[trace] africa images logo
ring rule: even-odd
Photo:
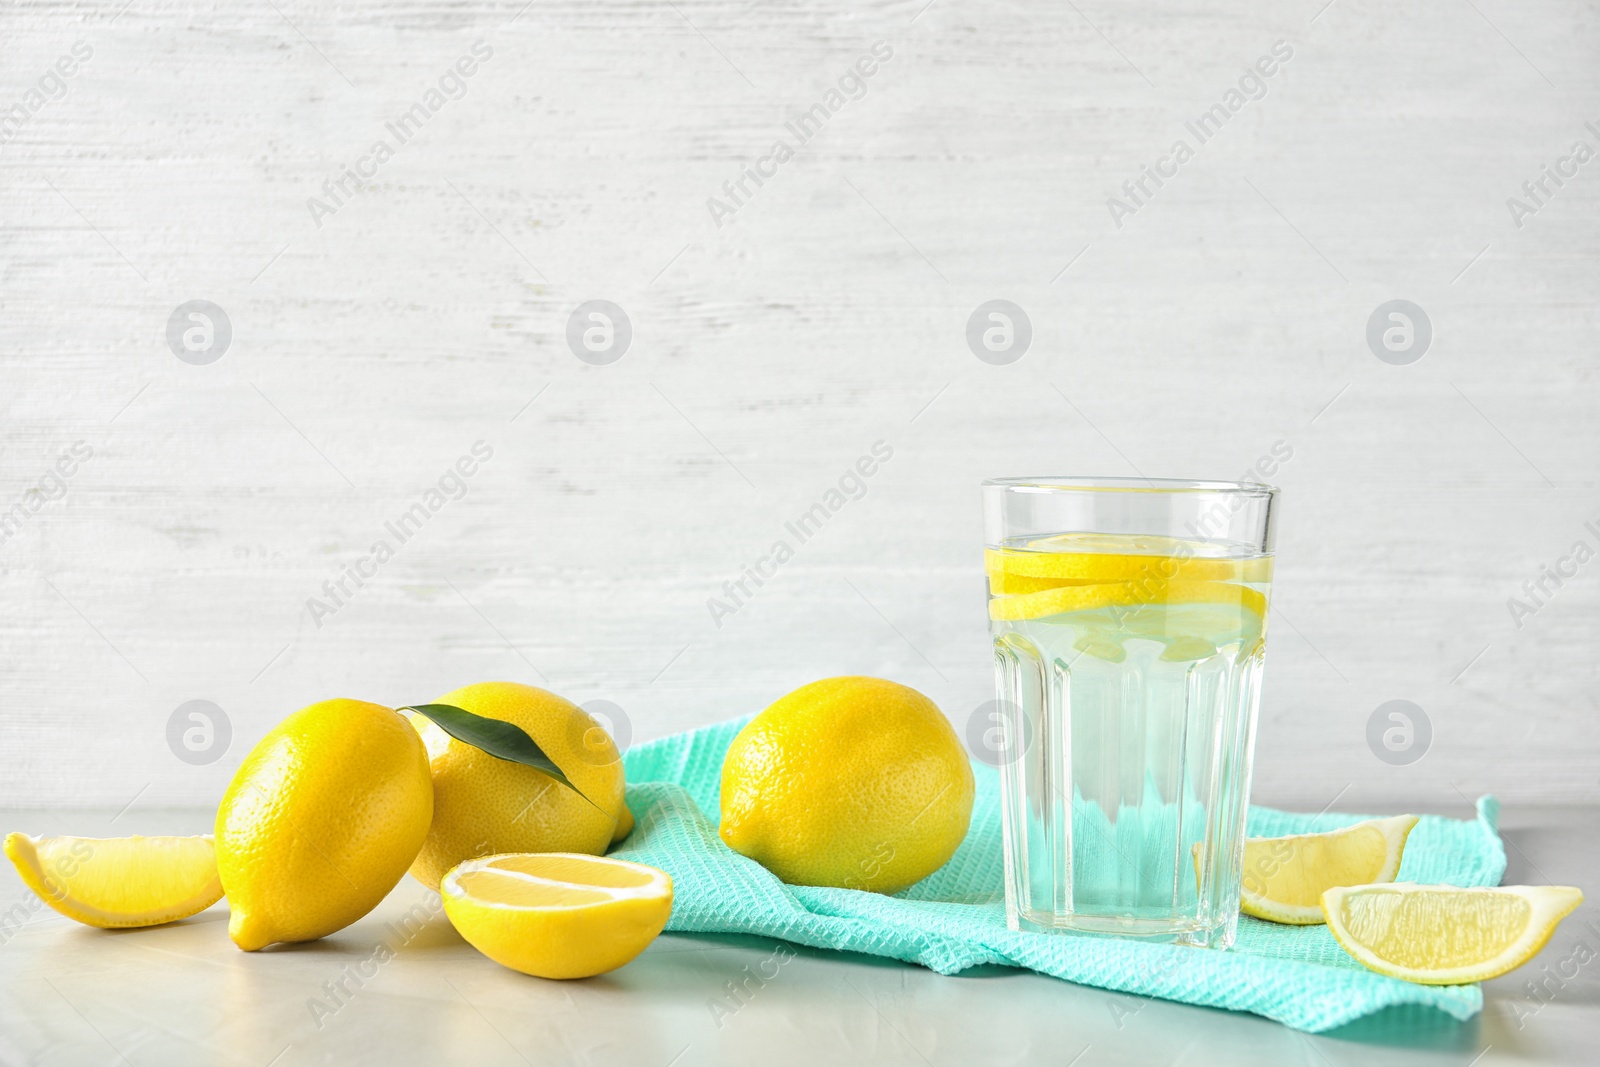
[[[1552,200],[1567,183],[1579,176],[1580,168],[1595,157],[1595,150],[1587,141],[1576,140],[1570,146],[1566,154],[1556,158],[1553,168],[1549,163],[1541,164],[1540,173],[1521,184],[1520,195],[1507,198],[1506,204],[1513,224],[1519,230],[1523,228],[1526,219],[1535,215]],[[1593,121],[1585,123],[1585,130],[1600,139],[1600,129]]]
[[[774,140],[768,152],[743,168],[736,180],[724,182],[721,190],[725,199],[709,196],[706,203],[710,217],[719,229],[755,195],[749,183],[758,189],[777,174],[780,167],[794,158],[798,150],[819,133],[832,116],[840,112],[850,100],[858,101],[867,95],[869,79],[894,57],[894,49],[888,42],[880,40],[871,45],[870,54],[861,56],[837,81],[837,87],[828,89],[819,101],[800,113],[799,118],[785,123],[785,129],[794,139],[794,143],[782,136]]]
[[[416,138],[428,121],[444,109],[450,101],[463,99],[468,93],[468,81],[494,54],[492,47],[480,40],[471,47],[471,56],[462,56],[437,79],[437,88],[429,87],[420,98],[394,120],[385,123],[385,130],[394,138],[394,143],[383,137],[376,139],[367,152],[357,160],[353,168],[347,165],[337,177],[324,180],[321,191],[326,199],[308,198],[307,206],[313,221],[320,230],[324,219],[335,215],[357,194],[376,178],[381,168],[393,158],[398,148]]]
[[[0,146],[8,143],[49,103],[59,102],[67,97],[69,90],[68,81],[94,56],[94,50],[87,42],[79,40],[71,46],[70,53],[61,55],[14,104],[0,112]]]
[[[376,539],[365,554],[343,568],[338,577],[325,581],[321,587],[326,600],[313,596],[307,598],[306,607],[317,629],[321,629],[325,620],[340,612],[369,581],[376,578],[381,568],[437,514],[451,502],[463,499],[469,492],[469,482],[494,455],[493,445],[480,439],[471,446],[470,455],[463,454],[430,486],[421,494],[419,502],[413,503],[393,519],[384,521],[384,530],[389,537]]]
[[[1114,195],[1107,198],[1107,208],[1117,229],[1121,229],[1125,218],[1135,215],[1153,199],[1156,192],[1180,173],[1180,168],[1195,157],[1199,148],[1215,138],[1229,121],[1250,103],[1264,99],[1269,93],[1268,80],[1294,57],[1294,49],[1288,42],[1280,39],[1273,44],[1269,54],[1260,56],[1252,67],[1246,68],[1234,87],[1228,88],[1217,102],[1183,125],[1196,142],[1193,147],[1183,138],[1176,139],[1166,154],[1156,159],[1154,164],[1143,164],[1139,175],[1122,183],[1122,199]]]
[[[894,455],[894,448],[886,441],[878,440],[870,447],[870,454],[864,454],[842,473],[833,486],[828,487],[817,501],[795,519],[784,523],[784,530],[789,536],[776,539],[765,554],[749,565],[742,567],[738,577],[724,582],[722,588],[723,597],[711,596],[706,601],[711,620],[717,629],[722,629],[725,617],[738,613],[756,595],[750,584],[757,590],[776,575],[783,566],[795,557],[797,546],[802,546],[814,538],[831,518],[849,504],[865,497],[869,490],[869,481]]]

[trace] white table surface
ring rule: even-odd
[[[1589,901],[1565,921],[1541,956],[1518,972],[1486,984],[1484,1013],[1463,1024],[1431,1011],[1393,1010],[1326,1035],[1306,1036],[1259,1017],[1117,995],[1021,971],[985,967],[953,978],[889,960],[791,947],[795,955],[734,1014],[714,1013],[710,1005],[771,956],[778,943],[755,937],[664,935],[634,962],[611,974],[583,981],[555,982],[526,977],[496,965],[464,943],[439,915],[366,979],[349,979],[404,913],[427,896],[408,876],[379,908],[356,924],[322,941],[246,955],[227,940],[225,903],[172,926],[129,932],[93,931],[38,906],[24,926],[0,929],[0,1064],[126,1065],[376,1063],[564,1064],[663,1067],[697,1064],[1067,1065],[1321,1065],[1593,1064],[1600,1035],[1600,953],[1537,1006],[1523,986],[1583,943],[1600,947],[1600,907]],[[1600,885],[1592,808],[1510,808],[1503,815],[1511,882]],[[86,813],[6,811],[4,828],[83,835],[205,831],[211,816],[203,810],[142,811]],[[0,875],[0,913],[33,899],[8,865]],[[333,1005],[323,984],[343,980],[351,992],[331,1015],[312,1011],[313,997]]]

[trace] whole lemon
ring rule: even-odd
[[[532,766],[500,759],[454,738],[420,714],[410,718],[428,748],[434,792],[434,817],[425,842],[410,871],[424,885],[437,889],[444,875],[464,860],[503,853],[552,852],[603,854],[618,832],[625,810],[623,764],[613,741],[596,720],[572,702],[540,688],[509,682],[486,682],[463,687],[438,698],[434,703],[453,705],[483,717],[509,722],[524,730],[584,795],[580,796]]]
[[[237,771],[220,804],[215,823],[215,848],[218,871],[230,908],[229,935],[240,948],[251,952],[272,943],[313,940],[334,932],[361,918],[381,901],[405,873],[426,836],[434,805],[425,748],[404,717],[389,708],[356,700],[338,699],[313,704],[291,715],[258,742]]]
[[[720,837],[734,850],[762,864],[787,883],[894,893],[919,881],[946,863],[967,834],[974,793],[973,771],[956,734],[938,707],[918,691],[883,679],[840,676],[811,683],[784,696],[748,723],[731,743],[722,765]]]

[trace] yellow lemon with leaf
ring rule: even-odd
[[[410,873],[430,888],[438,888],[445,874],[465,860],[506,853],[578,853],[599,855],[632,827],[632,817],[624,805],[624,768],[615,743],[599,722],[577,705],[544,689],[511,682],[488,682],[464,686],[410,712],[411,723],[426,746],[434,796],[433,820]],[[516,747],[502,751],[532,753],[526,762],[493,754],[495,734]],[[517,740],[504,724],[526,736]]]

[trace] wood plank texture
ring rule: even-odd
[[[1600,801],[1600,562],[1587,562],[1518,626],[1506,603],[1581,540],[1600,551],[1595,295],[1600,278],[1600,160],[1583,165],[1518,225],[1506,203],[1582,142],[1600,152],[1600,32],[1592,4],[1265,3],[808,3],[381,0],[362,5],[33,2],[0,15],[0,110],[23,106],[0,148],[0,511],[24,509],[0,549],[0,805],[195,804],[215,799],[250,743],[289,710],[331,695],[416,703],[474,679],[514,678],[623,707],[634,742],[756,709],[795,685],[833,673],[879,673],[924,689],[961,726],[990,692],[976,484],[989,475],[1061,473],[1233,478],[1285,441],[1278,581],[1256,774],[1257,799],[1322,806],[1343,795]],[[880,440],[894,453],[814,538],[719,626],[706,606]],[[968,315],[996,297],[1025,308],[1034,338],[1021,361],[992,367],[967,348]],[[1419,363],[1389,366],[1367,348],[1368,316],[1396,297],[1426,309],[1434,339]],[[1392,767],[1367,748],[1368,716],[1396,697],[1425,708],[1434,740],[1420,762]],[[192,299],[219,304],[233,327],[229,350],[208,366],[178,360],[165,339],[172,310]],[[568,350],[567,317],[595,298],[625,309],[633,340],[618,362],[590,366]],[[193,698],[222,707],[234,739],[216,762],[190,766],[168,750],[168,718]],[[1293,52],[1203,145],[1187,128],[1282,40]],[[387,530],[481,440],[493,453],[404,544]],[[1106,204],[1182,138],[1194,155],[1120,220]],[[307,604],[383,539],[395,552],[330,616]],[[794,153],[733,203],[725,191],[782,138]],[[79,440],[90,451],[58,493],[46,472]],[[358,164],[374,176],[336,205],[323,186]],[[55,63],[81,41],[93,53],[56,90]],[[820,103],[828,118],[804,144],[786,126]],[[893,54],[855,81],[876,41]],[[388,125],[424,105],[403,143]]]

